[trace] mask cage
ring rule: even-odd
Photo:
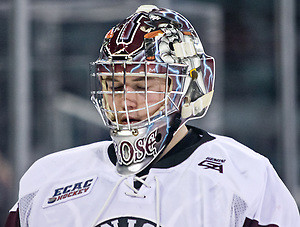
[[[180,105],[184,95],[184,85],[187,76],[187,66],[180,64],[173,64],[149,62],[111,61],[105,61],[100,60],[90,63],[91,87],[91,99],[106,125],[112,129],[120,130],[120,128],[129,130],[141,128],[150,124],[174,112],[180,110]],[[144,100],[143,104],[139,103],[138,108],[128,105],[128,96],[136,97],[135,101]],[[138,118],[138,121],[131,122],[131,117],[139,114],[144,116],[142,119]],[[158,86],[162,89],[157,89]]]

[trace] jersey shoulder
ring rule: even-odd
[[[212,149],[218,153],[221,153],[231,159],[246,159],[249,161],[268,163],[269,162],[267,158],[252,149],[230,137],[212,134],[211,135],[216,138],[208,143],[208,144],[211,148]]]
[[[248,174],[254,178],[261,178],[262,181],[268,168],[273,167],[267,158],[246,146],[239,142],[229,137],[212,134],[208,133],[216,139],[214,139],[205,143],[201,145],[195,150],[194,155],[196,155],[196,160],[199,166],[206,170],[208,169],[215,168],[220,171],[226,175],[228,174],[234,176],[245,176],[245,174]]]
[[[109,160],[107,153],[107,149],[111,142],[112,141],[103,141],[68,149],[52,153],[41,158],[34,162],[31,166],[26,172],[23,176],[20,181],[20,196],[24,195],[38,190],[44,182],[48,181],[52,181],[55,179],[60,179],[66,176],[73,177],[71,176],[81,175],[81,173],[86,172],[92,171],[96,168],[100,168],[105,165],[112,165]]]

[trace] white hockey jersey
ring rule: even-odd
[[[198,135],[200,142],[205,137],[210,137],[182,160],[174,165],[151,168],[147,177],[142,179],[135,176],[125,177],[118,175],[108,153],[108,148],[112,142],[100,142],[63,151],[51,154],[35,162],[23,177],[20,183],[19,201],[13,212],[18,208],[21,227],[125,227],[148,227],[152,226],[175,227],[191,226],[214,227],[253,227],[257,226],[284,227],[295,227],[300,226],[299,212],[295,202],[267,159],[230,138],[203,133]],[[141,182],[141,187],[134,187],[134,182]],[[172,156],[164,161],[172,162]],[[17,226],[17,224],[7,224],[7,226]]]

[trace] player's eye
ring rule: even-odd
[[[124,87],[123,85],[116,85],[118,86],[114,86],[114,90],[117,91],[122,91]],[[113,87],[112,87],[109,89],[113,90]]]
[[[137,87],[136,85],[136,90],[141,91],[147,90],[146,89],[146,87],[142,85],[138,85]],[[148,86],[147,89],[149,88]]]
[[[111,91],[115,90],[116,91],[122,91],[124,89],[124,85],[121,83],[116,83],[108,82],[107,85],[108,90]]]

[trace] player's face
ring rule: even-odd
[[[121,124],[128,124],[129,119],[129,123],[136,123],[141,121],[147,119],[148,115],[150,117],[154,115],[157,111],[161,109],[164,104],[165,78],[153,77],[149,76],[145,81],[145,76],[126,76],[125,86],[123,76],[115,76],[112,82],[112,77],[108,77],[105,79],[106,87],[108,93],[105,98],[109,107],[113,112],[116,108],[118,123]],[[127,90],[124,93],[124,87]],[[128,111],[128,118],[126,112],[124,111]]]

